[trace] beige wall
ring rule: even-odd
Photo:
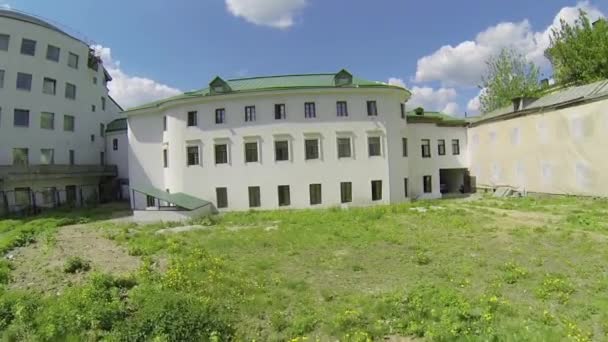
[[[608,99],[581,105],[500,121],[485,123],[468,129],[470,166],[472,176],[476,176],[478,186],[489,186],[508,185],[522,188],[527,191],[543,193],[608,196]]]

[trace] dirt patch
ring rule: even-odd
[[[52,241],[40,242],[12,251],[9,255],[13,262],[14,269],[11,273],[12,280],[9,285],[11,288],[26,289],[49,294],[59,293],[67,287],[80,283],[87,278],[94,272],[100,272],[119,275],[129,273],[136,270],[140,266],[141,260],[137,257],[128,255],[127,251],[104,237],[99,230],[86,225],[75,225],[61,228]],[[91,270],[85,273],[68,274],[63,271],[64,266],[69,257],[79,257],[90,262]]]

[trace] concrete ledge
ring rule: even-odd
[[[161,210],[155,210],[153,207],[146,210],[133,210],[133,221],[141,223],[164,222],[181,222],[186,221],[203,216],[208,216],[212,214],[212,206],[209,205],[192,211],[177,210],[168,210],[164,208]]]

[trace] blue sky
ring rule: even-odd
[[[485,58],[504,46],[514,46],[542,67],[549,78],[552,74],[542,53],[548,42],[548,33],[559,17],[571,20],[576,16],[576,7],[582,7],[597,17],[608,12],[608,3],[604,1],[529,1],[517,0],[503,1],[471,0],[467,1],[349,0],[123,0],[87,1],[65,0],[0,0],[11,8],[38,15],[71,28],[102,47],[100,52],[115,80],[110,88],[113,95],[125,108],[182,91],[203,88],[215,74],[226,78],[293,73],[333,72],[345,67],[361,77],[386,82],[403,83],[415,93],[411,105],[423,105],[426,109],[441,110],[457,115],[475,113],[477,89]]]

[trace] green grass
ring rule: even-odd
[[[310,340],[339,340],[354,341],[381,340],[386,336],[420,337],[432,340],[608,340],[608,201],[567,197],[521,198],[516,199],[485,198],[479,201],[433,201],[371,208],[233,213],[199,222],[211,229],[172,235],[156,235],[155,231],[175,224],[148,225],[92,223],[109,238],[145,260],[143,267],[129,279],[97,275],[88,283],[60,296],[36,297],[5,290],[0,306],[0,325],[6,338],[56,340],[68,338],[123,340],[254,340],[259,341]],[[8,233],[30,223],[0,223],[0,231]],[[168,269],[160,271],[151,265],[152,259],[169,258]],[[427,212],[412,211],[412,207],[429,207]]]

